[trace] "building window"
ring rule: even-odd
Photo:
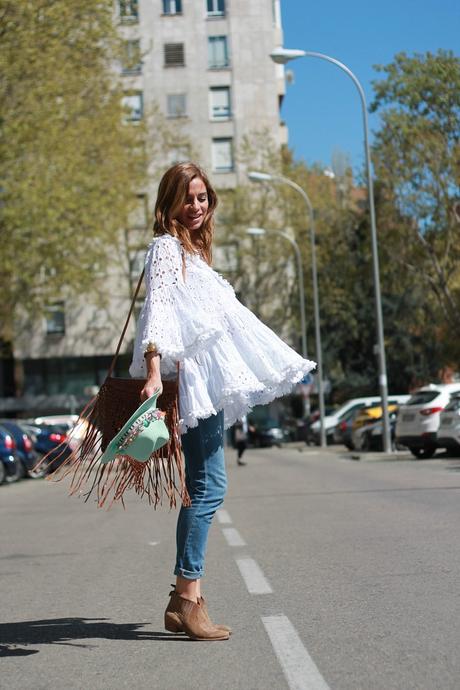
[[[229,66],[229,62],[227,40],[227,36],[210,36],[208,39],[208,60],[209,68],[216,69],[224,68]]]
[[[230,87],[212,87],[209,92],[210,108],[210,118],[213,120],[226,120],[231,117],[230,94]]]
[[[142,92],[134,92],[125,95],[122,100],[123,107],[125,108],[127,114],[126,118],[128,122],[137,122],[142,120],[143,114],[143,96]]]
[[[182,14],[182,0],[163,0],[163,14],[168,15]]]
[[[177,118],[186,116],[186,94],[168,94],[167,97],[167,116],[171,118]]]
[[[122,74],[137,74],[141,73],[142,67],[140,44],[140,40],[129,40],[124,42],[123,47],[123,53]]]
[[[49,335],[65,335],[65,313],[64,302],[55,302],[47,307],[45,312],[46,326],[46,333]]]
[[[185,66],[185,58],[184,43],[170,43],[164,45],[164,64],[166,67],[171,66]]]
[[[230,172],[234,170],[233,151],[233,140],[230,138],[219,138],[217,139],[213,139],[212,144],[212,156],[213,172]]]
[[[119,0],[119,10],[120,18],[124,21],[138,21],[138,0]]]
[[[208,16],[221,16],[225,15],[225,0],[207,0],[207,12]]]

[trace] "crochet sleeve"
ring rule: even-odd
[[[199,351],[213,343],[221,334],[221,328],[212,315],[205,312],[194,296],[193,285],[182,277],[182,251],[180,243],[173,238],[161,238],[154,241],[147,252],[145,264],[145,276],[146,294],[144,304],[139,317],[135,345],[134,359],[137,363],[137,368],[145,369],[144,353],[149,343],[154,343],[162,357],[162,369],[171,370],[175,367],[175,363],[189,357],[195,356]]]

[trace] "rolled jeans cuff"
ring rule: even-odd
[[[196,579],[201,579],[204,575],[204,570],[202,569],[198,572],[193,572],[176,566],[174,570],[174,575],[179,576],[185,579],[195,580]]]

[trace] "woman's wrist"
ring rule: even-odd
[[[159,351],[158,350],[156,343],[152,342],[148,342],[144,350],[144,358],[148,354],[161,357],[161,355]]]
[[[157,381],[161,379],[160,366],[160,355],[153,352],[148,352],[143,356],[145,356],[147,380],[152,381]]]

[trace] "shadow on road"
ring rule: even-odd
[[[109,619],[73,618],[59,618],[57,619],[24,621],[0,624],[0,657],[11,656],[27,656],[38,652],[38,649],[23,649],[31,645],[56,644],[87,648],[94,646],[90,644],[77,644],[75,640],[89,640],[98,639],[170,641],[191,641],[187,636],[180,634],[142,630],[145,624],[128,623],[120,624],[109,622]]]

